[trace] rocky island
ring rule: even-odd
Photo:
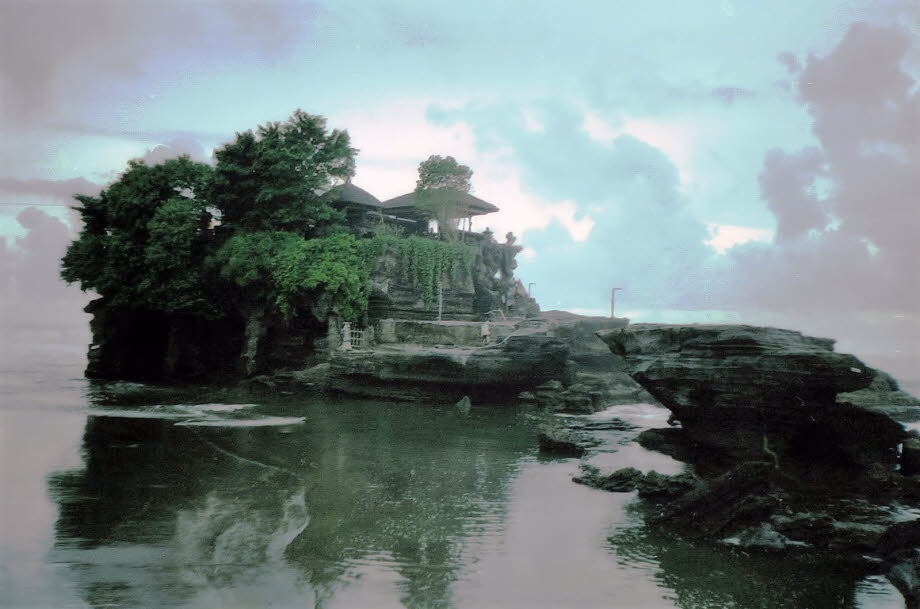
[[[102,381],[218,384],[248,391],[327,392],[379,399],[457,404],[461,411],[480,399],[567,415],[539,432],[539,445],[548,453],[584,459],[578,482],[610,491],[636,491],[648,522],[663,529],[756,552],[817,552],[858,572],[884,574],[902,591],[910,607],[920,607],[920,521],[910,509],[920,509],[920,435],[904,426],[920,420],[920,405],[890,377],[833,348],[833,341],[786,330],[741,326],[630,325],[628,320],[542,311],[514,273],[519,248],[510,232],[501,243],[489,230],[473,232],[472,221],[499,208],[470,194],[471,171],[451,158],[431,157],[420,165],[416,190],[384,202],[352,183],[355,151],[343,131],[327,132],[322,118],[296,112],[287,122],[267,124],[216,151],[213,167],[182,158],[150,167],[138,161],[98,197],[78,196],[85,228],[63,258],[63,278],[99,295],[86,309],[93,317],[87,376]],[[570,415],[590,415],[616,405],[657,402],[672,411],[671,427],[636,432],[635,442],[687,464],[676,476],[630,468],[609,472],[592,465],[592,455],[613,433],[622,449],[623,433],[636,429],[623,421],[581,422]]]

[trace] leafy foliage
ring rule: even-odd
[[[468,211],[463,195],[470,192],[472,171],[469,167],[460,164],[451,156],[444,157],[433,155],[419,165],[419,177],[416,187],[415,205],[429,217],[437,220],[442,232],[453,237],[452,220],[467,215]]]
[[[267,124],[237,135],[236,139],[215,152],[215,167],[182,158],[151,166],[134,160],[120,177],[97,197],[77,196],[84,227],[78,239],[71,244],[63,260],[62,278],[100,294],[110,306],[209,316],[262,311],[288,318],[300,311],[331,312],[356,322],[366,316],[371,268],[382,255],[395,255],[404,278],[420,291],[426,303],[434,301],[439,283],[472,271],[473,251],[468,246],[415,236],[406,237],[382,225],[373,238],[358,240],[343,229],[344,216],[331,206],[336,186],[354,173],[354,154],[346,131],[327,131],[325,119],[298,110],[285,122]],[[449,213],[442,198],[469,191],[472,172],[451,157],[432,157],[420,165],[419,187],[442,214]],[[213,213],[219,217],[220,226],[212,228]]]
[[[326,119],[297,110],[286,122],[261,125],[255,133],[248,131],[237,135],[236,140],[215,152],[216,164],[212,186],[212,202],[220,212],[222,224],[233,231],[292,231],[307,237],[322,235],[331,227],[343,223],[344,217],[332,207],[330,188],[353,175],[355,149],[351,147],[348,132],[336,130],[326,133]]]
[[[416,187],[416,192],[426,190],[449,189],[465,193],[469,193],[471,189],[472,170],[467,166],[459,164],[452,156],[442,157],[437,155],[433,155],[419,165],[419,177]]]
[[[288,316],[307,299],[324,308],[335,309],[344,319],[357,320],[363,318],[367,312],[369,273],[366,266],[358,255],[357,241],[351,234],[337,234],[329,237],[288,243],[275,259],[272,271],[272,279],[276,287],[276,302],[281,312]]]
[[[289,317],[302,307],[311,306],[334,310],[347,319],[358,320],[366,313],[369,275],[365,262],[358,255],[357,241],[352,235],[341,233],[323,238],[306,239],[287,231],[241,233],[232,237],[216,252],[210,263],[219,270],[220,275],[242,289],[248,300],[273,304],[282,315]]]
[[[456,280],[471,273],[474,260],[473,248],[455,241],[443,241],[415,235],[406,237],[384,233],[359,242],[360,254],[368,268],[380,257],[388,253],[396,256],[403,279],[422,294],[423,302],[427,305],[432,304],[436,298],[439,284],[443,281]]]
[[[206,230],[211,218],[201,194],[206,191],[212,168],[184,157],[150,167],[140,161],[132,161],[120,179],[96,197],[77,196],[80,206],[76,208],[85,223],[79,238],[70,245],[63,259],[62,276],[67,282],[79,282],[82,289],[95,291],[116,306],[188,312],[210,313],[212,309],[203,293],[202,261],[209,236]]]

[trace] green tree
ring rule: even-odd
[[[351,147],[348,132],[338,130],[326,131],[326,119],[297,110],[287,121],[268,123],[257,128],[256,133],[249,131],[238,134],[236,140],[215,152],[216,163],[210,199],[220,213],[222,225],[231,231],[291,231],[306,237],[321,236],[343,222],[344,217],[331,206],[335,195],[330,189],[353,175],[356,150]]]
[[[222,276],[241,289],[240,299],[255,307],[267,303],[287,318],[304,307],[328,313],[333,311],[345,319],[360,320],[366,311],[369,274],[366,263],[358,254],[357,240],[351,234],[339,233],[324,238],[304,239],[290,231],[240,233],[231,237],[216,253],[212,261]]]
[[[62,278],[71,283],[79,283],[82,289],[95,291],[114,307],[142,308],[172,312],[214,313],[214,309],[205,293],[206,280],[201,273],[210,235],[207,230],[211,217],[204,194],[207,190],[212,168],[183,157],[150,167],[141,161],[131,161],[120,179],[96,196],[76,196],[80,205],[75,208],[85,222],[80,235],[69,247],[62,261]]]
[[[415,205],[430,218],[437,220],[441,231],[449,236],[454,234],[454,220],[467,215],[468,211],[465,195],[470,192],[472,171],[469,167],[460,164],[451,156],[444,157],[433,155],[419,165],[419,178],[416,185]]]

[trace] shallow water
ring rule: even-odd
[[[539,457],[533,432],[541,416],[505,406],[475,404],[467,415],[448,405],[362,402],[282,396],[246,404],[99,404],[88,399],[78,352],[47,351],[4,358],[0,394],[0,474],[0,607],[125,607],[522,608],[883,608],[904,606],[899,596],[883,578],[861,578],[814,563],[711,547],[669,537],[644,525],[633,494],[606,493],[571,483],[579,461]],[[605,470],[629,465],[669,473],[681,468],[675,461],[613,438],[613,449],[591,460]],[[613,408],[587,420],[616,417],[641,426],[660,426],[667,413],[646,405]]]

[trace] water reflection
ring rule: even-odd
[[[429,406],[359,402],[279,401],[243,408],[208,406],[208,425],[182,425],[202,407],[148,407],[126,413],[101,407],[84,420],[83,467],[56,473],[47,480],[58,514],[50,563],[62,566],[82,602],[92,607],[298,607],[345,608],[626,607],[704,609],[728,607],[747,609],[876,607],[898,596],[876,581],[866,581],[818,557],[812,560],[743,553],[677,539],[645,526],[631,494],[606,493],[571,483],[578,461],[536,459],[533,427],[539,422],[511,408],[474,408],[470,415]],[[613,469],[647,457],[612,441],[617,450],[598,461]]]
[[[624,568],[645,572],[671,592],[665,596],[681,609],[757,609],[878,607],[874,604],[858,604],[856,595],[863,577],[858,569],[849,568],[829,554],[799,555],[764,552],[748,552],[678,537],[646,526],[633,505],[632,510],[636,516],[630,525],[620,528],[610,536],[609,543]],[[879,597],[896,598],[891,589],[876,582]]]
[[[335,607],[339,592],[381,569],[394,572],[393,584],[373,593],[381,604],[390,593],[394,602],[409,607],[451,607],[452,586],[467,557],[467,541],[500,527],[508,484],[523,456],[533,452],[532,434],[514,413],[489,408],[477,416],[397,404],[278,404],[266,406],[281,420],[294,408],[308,416],[305,424],[252,427],[236,425],[179,426],[174,419],[94,415],[87,418],[83,444],[85,468],[53,475],[48,483],[59,508],[53,561],[67,564],[84,600],[91,606],[225,606],[238,604],[248,590],[261,606],[274,597],[276,605]],[[417,410],[408,417],[405,408]]]

